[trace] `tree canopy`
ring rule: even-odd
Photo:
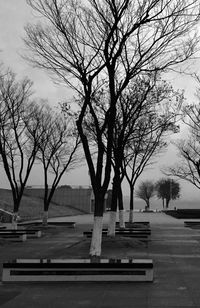
[[[146,203],[146,209],[149,209],[150,207],[150,198],[152,198],[153,197],[155,193],[154,188],[154,183],[150,181],[144,181],[140,183],[136,191],[136,197],[137,197],[145,201]]]
[[[155,187],[158,199],[162,199],[163,201],[166,200],[166,208],[168,208],[170,200],[174,200],[179,198],[180,196],[180,184],[176,181],[172,179],[168,178],[165,178],[158,180],[155,186]]]

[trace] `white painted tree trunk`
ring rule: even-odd
[[[100,257],[101,253],[102,234],[103,217],[101,216],[94,216],[94,220],[93,229],[92,237],[90,249],[90,256],[93,257]]]
[[[48,211],[44,211],[43,214],[42,224],[45,225],[49,224],[48,223]]]
[[[119,224],[120,228],[125,228],[124,214],[124,210],[119,210]]]
[[[130,210],[129,215],[129,222],[131,222],[132,224],[133,220],[133,215],[134,217],[133,212],[133,210]]]
[[[12,228],[13,230],[17,230],[17,226],[18,228],[17,224],[18,212],[15,212],[12,217]]]
[[[115,234],[116,218],[116,211],[110,211],[109,223],[108,227],[108,231],[107,235],[109,236],[113,236],[114,238]]]

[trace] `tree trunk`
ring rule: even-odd
[[[91,258],[93,259],[97,257],[100,257],[101,253],[102,233],[103,218],[104,200],[104,195],[102,194],[96,194],[95,197],[94,221],[93,226],[92,238],[90,247],[90,251],[89,253]]]
[[[13,198],[14,204],[13,214],[12,219],[12,228],[13,230],[17,230],[18,228],[17,222],[19,207],[21,199],[20,195],[19,197],[17,197]]]
[[[17,222],[18,215],[18,211],[14,211],[12,218],[12,228],[13,230],[17,230],[18,227]]]
[[[42,224],[43,226],[47,226],[48,224],[48,210],[44,210],[43,213]]]
[[[120,228],[125,228],[124,215],[123,199],[123,196],[121,186],[121,182],[120,185],[118,193],[118,199],[119,215],[119,224]]]
[[[94,216],[94,220],[93,229],[92,238],[90,248],[90,256],[93,257],[100,257],[101,253],[102,234],[102,228],[103,220],[103,216]]]
[[[121,186],[121,182],[120,182],[118,190],[118,206],[119,210],[123,210],[124,208],[123,199],[123,195]]]
[[[111,210],[109,214],[109,218],[108,231],[107,235],[109,236],[113,236],[114,238],[115,234],[116,218],[117,205],[118,197],[118,185],[117,176],[115,175],[113,179],[112,200],[111,198]]]
[[[146,203],[145,209],[147,212],[150,208],[150,202],[148,198],[146,201],[145,199]]]
[[[47,226],[48,224],[48,214],[50,203],[53,197],[56,187],[56,185],[52,186],[52,187],[49,191],[48,184],[46,184],[45,187],[45,192],[43,202],[43,217],[42,222],[43,226]]]
[[[134,214],[133,216],[134,204],[134,187],[130,186],[130,205],[129,218],[129,222],[132,223],[133,223],[133,218]]]

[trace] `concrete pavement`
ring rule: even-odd
[[[135,213],[135,221],[150,221],[152,233],[151,240],[147,246],[141,242],[133,239],[104,239],[102,246],[102,257],[115,257],[152,258],[154,262],[154,283],[90,283],[24,284],[0,284],[0,306],[3,308],[43,307],[50,308],[63,307],[78,308],[82,307],[93,308],[116,308],[120,307],[129,308],[173,308],[178,307],[185,308],[187,307],[200,308],[200,231],[185,228],[182,220],[178,220],[162,213]],[[14,244],[8,243],[0,244],[0,263],[7,260],[18,258],[60,258],[87,257],[90,243],[90,239],[84,239],[82,235],[83,230],[91,229],[92,215],[80,215],[80,216],[61,218],[67,221],[76,221],[77,225],[75,229],[71,229],[63,227],[53,228],[48,228],[41,239],[28,240],[27,242]],[[108,221],[108,215],[105,215],[104,224],[106,225]]]

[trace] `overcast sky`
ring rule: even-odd
[[[52,105],[56,105],[56,103],[70,97],[70,91],[63,86],[55,85],[48,75],[41,70],[31,68],[30,65],[23,60],[20,55],[25,52],[25,47],[22,39],[24,35],[24,25],[28,22],[36,22],[37,18],[26,3],[26,0],[1,0],[0,5],[0,59],[6,66],[10,66],[11,68],[20,78],[26,76],[33,80],[34,84],[35,96],[48,99]],[[160,171],[160,167],[164,165],[171,164],[177,160],[176,151],[174,147],[170,145],[166,153],[160,157],[157,164],[149,170],[144,173],[140,180],[149,179],[156,180],[163,176]],[[188,101],[194,101],[194,96],[193,96],[195,89],[194,82],[189,76],[178,76],[170,75],[169,79],[176,88],[184,89],[185,90]],[[76,170],[65,176],[60,184],[85,185],[89,185],[90,181],[88,176],[87,167],[83,167]],[[182,190],[181,194],[183,199],[196,199],[200,198],[200,191],[187,182],[180,181]],[[28,184],[31,185],[39,185],[43,183],[41,169],[37,165],[33,171]],[[9,188],[8,182],[2,169],[2,175],[0,178],[0,187]],[[123,187],[124,195],[128,194],[128,185],[124,182]],[[185,131],[181,130],[180,134],[178,134],[172,138],[175,138],[185,136]]]

